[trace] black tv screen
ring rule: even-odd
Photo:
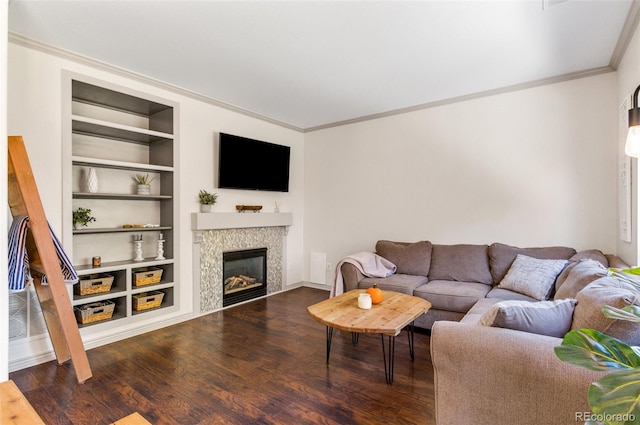
[[[218,143],[218,175],[217,188],[254,190],[288,192],[289,188],[290,147],[224,133],[220,133]]]

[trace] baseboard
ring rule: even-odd
[[[316,289],[319,289],[329,291],[331,290],[331,287],[327,285],[319,284],[311,282],[304,281],[300,283],[299,287],[300,286],[308,287]]]

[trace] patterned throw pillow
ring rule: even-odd
[[[549,298],[553,286],[556,278],[567,264],[567,260],[559,260],[539,259],[518,254],[507,273],[498,286],[498,288],[506,289],[526,295],[538,300],[545,300]]]
[[[571,329],[574,310],[576,303],[576,299],[565,299],[561,300],[532,302],[511,300],[499,302],[492,306],[480,319],[479,325],[498,327],[551,336],[561,338]]]

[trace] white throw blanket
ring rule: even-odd
[[[386,277],[396,272],[397,268],[392,262],[372,252],[361,252],[347,256],[336,265],[334,284],[331,290],[330,297],[342,294],[344,291],[344,286],[342,274],[340,270],[343,263],[351,263],[364,275],[368,277]]]

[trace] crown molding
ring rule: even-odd
[[[640,1],[636,0],[633,0],[628,14],[624,24],[619,38],[611,58],[609,65],[613,70],[617,70],[631,41],[640,21]]]
[[[183,96],[250,117],[299,132],[304,132],[304,129],[248,110],[231,104],[226,103],[190,90],[119,67],[93,58],[37,41],[13,32],[8,32],[8,42],[35,50],[105,71]]]
[[[607,73],[615,71],[609,66],[605,66],[588,70],[570,73],[499,88],[479,92],[417,105],[376,114],[369,115],[324,125],[308,128],[303,131],[306,133],[351,124],[403,114],[442,106],[481,98],[538,87]]]

